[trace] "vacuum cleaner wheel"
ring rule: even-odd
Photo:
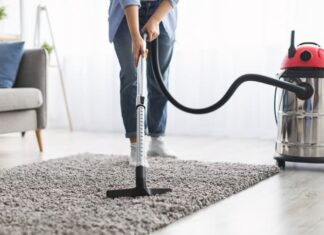
[[[285,169],[285,162],[289,162],[304,163],[316,163],[323,164],[324,162],[324,157],[300,157],[294,156],[278,155],[280,156],[275,156],[274,159],[276,160],[277,164],[277,166],[281,168],[281,169]]]

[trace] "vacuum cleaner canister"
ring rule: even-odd
[[[324,50],[318,44],[311,42],[300,43],[295,49],[294,42],[294,32],[292,32],[291,39],[291,45],[288,51],[288,54],[284,60],[281,68],[283,71],[280,77],[285,81],[297,84],[306,83],[310,84],[313,88],[314,93],[311,97],[305,100],[299,99],[296,94],[283,89],[279,106],[278,127],[278,132],[276,146],[276,151],[279,155],[276,159],[280,167],[284,167],[285,161],[319,163],[324,163],[324,102],[323,98],[324,84]]]

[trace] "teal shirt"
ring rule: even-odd
[[[124,10],[127,6],[132,5],[136,5],[141,6],[140,1],[141,0],[110,0],[109,13],[109,19],[108,17],[109,25],[109,41],[112,42],[114,38],[118,28],[124,16]],[[172,8],[164,18],[162,21],[164,27],[170,38],[174,37],[177,24],[177,4],[179,0],[169,0],[172,6]]]

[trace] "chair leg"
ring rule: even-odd
[[[43,145],[42,141],[41,130],[39,129],[38,128],[35,132],[39,148],[40,152],[43,152]]]

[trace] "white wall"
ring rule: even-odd
[[[179,26],[170,79],[170,88],[173,94],[185,104],[196,107],[209,105],[221,97],[236,77],[246,73],[259,73],[273,77],[279,69],[281,61],[288,49],[290,30],[296,29],[296,42],[313,41],[324,44],[323,20],[322,13],[324,2],[319,0],[241,0],[201,0],[199,1],[179,1]],[[123,131],[119,105],[119,92],[118,65],[112,45],[108,43],[107,15],[109,0],[57,0],[47,2],[53,24],[58,50],[61,56],[74,123],[77,129],[88,130]],[[212,135],[218,136],[276,138],[276,128],[273,116],[273,87],[250,83],[242,86],[226,106],[218,111],[204,116],[189,115],[169,106],[168,133],[177,134]],[[54,70],[50,72],[49,90],[50,94],[50,127],[66,127],[66,119],[58,79]],[[25,0],[27,37],[28,43],[32,42],[36,0]]]

